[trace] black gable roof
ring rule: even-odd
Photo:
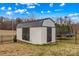
[[[45,20],[49,19],[53,21],[51,18],[44,18],[46,19],[41,19],[30,21],[24,22],[26,23],[21,23],[17,25],[17,28],[26,27],[41,27],[44,21]]]
[[[38,27],[42,26],[43,22],[43,20],[38,20],[40,21],[30,21],[25,23],[21,23],[17,25],[18,28],[23,27]]]

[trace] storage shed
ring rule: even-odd
[[[27,42],[34,44],[46,44],[50,42],[55,42],[56,40],[56,36],[55,23],[51,18],[47,18],[39,20],[29,21],[25,23],[21,23],[17,25],[17,30],[16,35],[17,33],[17,39],[22,41]]]

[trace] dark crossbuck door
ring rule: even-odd
[[[29,41],[30,37],[30,32],[29,28],[23,28],[22,31],[22,39],[25,40]]]
[[[47,29],[47,42],[50,42],[52,39],[52,29],[53,28],[49,27]]]

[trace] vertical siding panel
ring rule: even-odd
[[[17,33],[16,31],[17,36],[16,36],[18,40],[22,40],[22,28],[17,28]]]
[[[56,40],[56,29],[54,28],[52,28],[52,42],[55,42]]]

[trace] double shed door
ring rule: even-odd
[[[51,42],[52,40],[52,27],[47,27],[47,42]]]
[[[28,41],[30,40],[30,28],[23,28],[22,31],[22,39]]]

